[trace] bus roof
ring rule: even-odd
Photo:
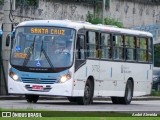
[[[115,26],[107,25],[103,25],[101,24],[95,25],[88,22],[83,21],[79,21],[63,20],[34,20],[30,21],[25,21],[20,23],[17,27],[20,26],[41,26],[50,27],[48,26],[64,27],[73,28],[77,30],[83,28],[94,30],[100,30],[106,32],[111,32],[120,33],[133,35],[137,35],[146,36],[153,37],[153,35],[149,32],[142,31],[129,29],[123,28],[119,28]]]

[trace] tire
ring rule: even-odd
[[[38,95],[25,95],[25,97],[28,103],[36,103],[38,101],[39,97]]]
[[[128,79],[125,90],[125,93],[124,97],[120,97],[119,100],[120,104],[130,104],[132,100],[133,94],[133,85],[130,79],[129,81]]]
[[[125,92],[125,93],[124,97],[111,97],[112,103],[115,104],[130,104],[133,96],[133,85],[131,81],[129,80],[128,80],[126,85]]]
[[[75,97],[67,97],[70,102],[76,102],[77,100],[77,98]]]
[[[85,86],[84,92],[84,96],[82,97],[78,97],[77,99],[77,103],[80,105],[87,105],[92,103],[93,101],[94,85],[92,81],[91,83],[91,80],[88,79]]]

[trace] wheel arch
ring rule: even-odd
[[[93,76],[90,76],[86,79],[85,83],[84,92],[84,96],[80,97],[77,97],[77,103],[81,105],[87,105],[92,103],[93,102],[94,90],[94,77]]]
[[[90,80],[93,86],[93,89],[95,87],[94,78],[93,76],[90,76],[86,79],[89,80]]]
[[[134,79],[131,77],[129,77],[127,81],[129,81],[129,79],[132,83],[133,87],[133,92],[134,90]]]
[[[91,83],[93,87],[93,95],[94,97],[95,85],[95,81],[93,80],[95,80],[93,76],[88,76],[87,80],[85,81],[87,82],[88,79]]]

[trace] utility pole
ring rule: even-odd
[[[0,85],[1,89],[1,94],[7,94],[7,87],[6,89],[7,85],[8,81],[7,82],[8,78],[8,72],[10,53],[10,45],[8,46],[6,46],[6,39],[7,35],[11,32],[11,26],[12,24],[9,18],[9,15],[11,11],[10,8],[11,5],[10,0],[4,0],[4,16],[3,27],[2,44],[2,49],[1,53],[2,57],[2,70],[0,70],[4,72],[1,72],[1,87]]]
[[[105,12],[105,2],[107,1],[103,0],[102,5],[102,24],[104,24]]]

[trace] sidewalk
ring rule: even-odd
[[[25,100],[25,96],[23,95],[0,95],[0,100]],[[133,100],[160,100],[160,96],[142,96],[140,97],[133,97]],[[67,100],[67,97],[63,97],[51,96],[40,96],[40,98],[38,99],[43,100]],[[110,100],[110,97],[105,97],[107,98],[94,98],[94,100]]]

